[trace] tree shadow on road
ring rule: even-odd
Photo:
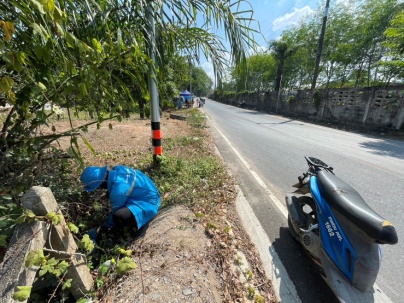
[[[379,140],[381,141],[371,142],[364,142],[360,144],[360,146],[369,150],[371,150],[372,153],[383,156],[389,156],[401,159],[404,159],[404,142],[399,141],[387,140]]]

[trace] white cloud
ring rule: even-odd
[[[300,9],[294,8],[294,10],[292,13],[288,13],[274,20],[273,25],[273,31],[275,32],[279,30],[284,29],[289,26],[293,25],[297,25],[302,19],[304,17],[315,12],[315,11],[308,6],[304,6],[304,7]]]

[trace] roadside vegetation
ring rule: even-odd
[[[113,165],[131,157],[131,165],[147,172],[161,189],[164,200],[163,206],[184,203],[191,204],[202,197],[209,204],[201,206],[200,213],[209,213],[212,201],[221,201],[220,193],[223,187],[224,170],[220,168],[220,163],[201,150],[202,139],[197,136],[167,140],[166,151],[156,164],[152,156],[150,137],[146,140],[143,147],[147,152],[139,154],[134,151],[116,149],[107,153],[97,151],[83,135],[93,128],[112,127],[116,123],[134,116],[147,120],[150,115],[148,81],[157,81],[161,114],[173,106],[173,100],[185,88],[200,96],[208,94],[213,82],[201,68],[195,67],[202,55],[211,60],[218,77],[224,71],[228,54],[235,64],[245,61],[245,51],[254,45],[250,29],[252,10],[241,10],[240,6],[248,2],[240,0],[218,4],[214,1],[151,1],[21,0],[0,1],[0,107],[6,107],[0,119],[0,257],[4,253],[16,224],[24,221],[40,219],[54,225],[65,219],[81,244],[82,253],[88,255],[89,266],[93,270],[113,257],[117,260],[118,275],[136,266],[125,258],[130,254],[122,243],[111,243],[105,238],[107,250],[95,247],[97,253],[91,254],[94,248],[86,232],[101,222],[108,205],[106,196],[91,196],[83,192],[77,178],[87,162],[84,150],[88,150],[99,160],[106,160]],[[21,208],[20,198],[33,184],[50,187],[61,207],[64,219],[54,213],[45,218],[37,218]],[[51,274],[54,278],[49,285],[50,300],[66,301],[64,289],[68,289],[71,281],[63,280],[66,264],[37,251],[27,261],[27,265],[40,265],[42,278]],[[229,54],[225,49],[223,39],[210,31],[218,27],[226,31],[231,47]],[[17,300],[23,300],[31,295],[30,286],[22,286],[14,292]],[[190,112],[190,123],[195,122],[202,129],[203,119]],[[97,277],[96,288],[102,288],[105,281],[103,275]],[[150,69],[155,69],[156,79],[148,79]],[[58,143],[62,140],[69,141],[63,149]],[[59,128],[59,121],[66,121],[67,127]],[[32,302],[44,302],[33,295]],[[199,16],[203,16],[203,24],[198,24]],[[170,150],[176,150],[179,154],[170,154]],[[151,35],[155,26],[155,40]],[[199,157],[187,157],[196,153]],[[84,112],[87,120],[81,119]],[[91,205],[84,203],[91,200]]]
[[[316,88],[320,89],[350,87],[360,87],[377,86],[393,84],[402,84],[404,80],[403,50],[404,32],[404,5],[402,1],[396,0],[372,0],[358,1],[331,1],[329,9],[320,65],[320,71]],[[320,1],[314,13],[307,16],[298,24],[282,32],[279,39],[269,41],[267,48],[260,53],[254,54],[247,59],[245,68],[241,65],[236,65],[232,67],[229,77],[223,82],[223,86],[215,91],[219,94],[229,94],[259,91],[292,91],[300,89],[310,89],[314,73],[319,39],[324,12],[324,1]]]
[[[34,219],[31,213],[23,213],[20,203],[21,196],[34,184],[50,187],[61,207],[64,216],[88,257],[90,267],[94,270],[110,259],[124,260],[120,273],[135,266],[124,258],[130,254],[123,243],[114,243],[108,238],[99,246],[110,247],[106,250],[98,249],[95,254],[85,231],[102,222],[108,204],[105,195],[83,193],[77,178],[89,161],[88,151],[94,161],[133,165],[153,177],[163,196],[163,207],[178,204],[188,204],[201,219],[213,212],[217,203],[227,203],[234,195],[233,185],[219,161],[205,145],[204,118],[197,109],[184,112],[193,134],[164,141],[164,155],[154,162],[149,139],[140,147],[144,152],[117,148],[105,153],[95,149],[84,134],[95,128],[114,127],[115,123],[131,118],[148,119],[150,115],[148,77],[150,69],[155,69],[162,116],[174,106],[173,99],[186,88],[200,97],[209,94],[213,83],[205,72],[196,66],[203,55],[211,61],[220,87],[217,93],[238,93],[251,90],[304,88],[310,83],[314,66],[322,9],[299,25],[283,33],[281,40],[270,42],[269,53],[247,56],[248,51],[255,49],[252,8],[247,1],[193,1],[173,0],[167,1],[9,0],[0,2],[0,107],[8,106],[0,115],[0,258],[4,253],[16,223]],[[403,78],[403,2],[396,0],[349,1],[349,6],[335,5],[330,12],[319,81],[321,87],[338,87],[400,83]],[[69,288],[69,280],[60,285],[64,264],[37,252],[27,263],[48,265],[42,273],[56,275],[50,290]],[[102,289],[109,280],[102,274],[110,271],[105,267],[97,278],[97,289]],[[215,33],[219,27],[229,40],[230,50],[226,52],[225,41]],[[228,57],[233,65],[230,79],[224,79]],[[56,215],[44,219],[55,224],[62,219]],[[27,296],[28,289],[21,289],[17,292],[20,299]],[[62,301],[66,299],[62,291],[53,295]],[[217,222],[206,222],[212,231],[217,227]],[[154,25],[156,37],[154,42],[150,31]],[[67,139],[67,145],[62,148],[58,143]],[[65,123],[68,127],[60,127],[58,123]],[[90,205],[84,202],[95,201]]]
[[[43,184],[52,188],[60,201],[81,200],[80,192],[70,174],[80,172],[85,164],[82,157],[81,144],[96,152],[81,134],[94,126],[100,128],[133,115],[148,119],[150,114],[148,84],[148,74],[152,67],[156,72],[161,112],[173,106],[173,100],[182,90],[191,88],[195,94],[204,95],[208,94],[212,84],[210,79],[202,69],[195,66],[202,54],[211,59],[218,77],[224,71],[228,53],[225,49],[223,39],[212,33],[211,29],[219,26],[226,32],[231,45],[230,56],[235,64],[245,61],[245,51],[255,43],[251,34],[252,10],[240,10],[240,5],[249,4],[240,0],[218,5],[214,2],[173,0],[160,2],[109,1],[65,0],[16,1],[10,0],[0,2],[0,107],[8,106],[0,117],[0,215],[0,247],[4,248],[8,243],[15,220],[21,213],[19,201],[22,194],[34,184]],[[62,117],[69,122],[69,128],[59,129],[53,126],[50,133],[43,129]],[[62,138],[69,139],[69,147],[62,152],[55,143]],[[161,159],[162,168],[172,164],[172,159]],[[154,24],[156,28],[155,43],[152,38],[150,30]],[[197,18],[202,14],[205,23],[198,25]],[[90,120],[78,119],[85,112]],[[153,163],[150,152],[149,158],[142,161]],[[150,55],[153,52],[157,59],[153,62]],[[70,159],[78,166],[72,169]],[[202,163],[207,172],[210,165]],[[167,11],[174,14],[168,19]],[[184,164],[178,160],[176,165]]]
[[[119,164],[127,165],[143,171],[152,178],[159,190],[162,197],[161,209],[177,205],[187,205],[211,233],[226,233],[229,227],[219,219],[217,211],[222,206],[234,202],[236,192],[234,183],[220,159],[214,151],[212,139],[209,138],[204,115],[196,108],[180,110],[175,112],[188,118],[185,123],[186,131],[170,134],[170,137],[164,140],[164,154],[154,164],[152,154],[148,152],[150,148],[149,131],[145,134],[138,134],[139,140],[133,149],[124,148],[120,149],[113,143],[105,142],[104,138],[96,136],[88,141],[95,145],[99,141],[106,147],[104,152],[91,151],[85,143],[79,143],[85,164],[107,163],[112,166]],[[109,199],[102,190],[91,193],[84,192],[79,181],[80,163],[61,148],[58,152],[52,151],[43,155],[42,160],[37,162],[35,178],[27,180],[21,185],[27,188],[33,185],[50,187],[56,198],[70,229],[74,234],[82,254],[86,255],[87,264],[95,280],[93,293],[86,294],[80,302],[86,302],[91,298],[96,299],[103,295],[125,273],[138,267],[129,257],[134,253],[129,247],[134,235],[129,231],[123,235],[109,234],[103,236],[99,243],[92,243],[86,234],[89,229],[102,225],[110,210]],[[69,264],[69,259],[60,262],[48,257],[45,251],[35,251],[26,260],[27,266],[40,265],[37,280],[46,280],[48,287],[33,291],[20,287],[16,292],[16,298],[24,299],[30,296],[30,302],[74,302],[69,293],[70,281],[64,279],[64,274]],[[15,218],[19,222],[35,219],[28,212],[22,213],[17,203],[12,203],[11,196],[2,194],[1,222],[2,230],[10,235],[15,224]],[[61,128],[68,124],[68,120],[53,121],[53,127]],[[57,225],[60,219],[52,216],[44,219]],[[126,126],[134,119],[140,122],[144,121],[133,116],[123,121]],[[212,258],[225,258],[229,252],[222,251],[224,255],[220,253]],[[122,123],[114,123],[108,131],[112,131]],[[163,119],[168,119],[168,113],[163,113]],[[3,238],[3,245],[8,238]]]

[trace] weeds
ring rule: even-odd
[[[247,297],[251,299],[252,298],[254,298],[255,292],[255,288],[252,286],[248,286],[247,289],[247,293],[248,291]]]
[[[192,126],[196,128],[202,128],[206,126],[205,117],[198,109],[194,108],[193,108],[188,111],[187,122]]]
[[[152,153],[138,152],[131,150],[115,149],[95,153],[94,158],[98,162],[108,163],[113,166],[119,164],[131,166],[144,172],[150,176],[160,191],[162,199],[161,209],[170,205],[183,204],[189,206],[200,220],[207,220],[211,212],[219,205],[233,199],[234,187],[223,164],[212,152],[206,141],[207,136],[205,118],[198,110],[190,109],[187,114],[189,126],[192,130],[189,135],[163,139],[164,155],[158,158],[158,165],[153,164],[153,158]],[[25,182],[24,187],[28,187],[33,184],[50,187],[60,205],[65,217],[75,224],[79,229],[77,237],[87,239],[86,233],[89,229],[102,225],[110,210],[108,197],[99,191],[88,193],[83,191],[78,179],[80,171],[77,164],[68,159],[61,157],[61,153],[55,149],[47,156],[55,158],[43,163],[36,170],[36,181]],[[118,275],[136,266],[129,259],[126,242],[130,235],[126,234],[103,236],[95,246],[95,250],[88,256],[88,265],[95,278],[94,293],[87,295],[95,297],[113,284]],[[15,203],[7,202],[13,197],[9,194],[0,192],[1,205],[0,210],[2,217],[0,221],[1,234],[0,239],[0,245],[5,243],[10,234],[3,234],[5,224],[12,226],[15,220],[22,212]],[[111,259],[117,260],[117,264],[109,270],[100,270],[100,265]],[[219,225],[208,223],[207,228],[213,231],[218,230]],[[81,250],[89,249],[89,241],[85,241]]]

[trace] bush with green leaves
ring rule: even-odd
[[[255,45],[251,32],[252,10],[240,9],[247,1],[237,0],[217,6],[215,2],[197,1],[176,1],[153,2],[153,7],[147,2],[126,2],[106,0],[99,1],[29,0],[9,0],[0,2],[0,105],[10,104],[11,108],[0,125],[0,157],[2,161],[0,168],[0,193],[12,196],[13,202],[18,204],[20,195],[30,187],[38,176],[44,175],[40,168],[44,161],[60,160],[58,155],[52,159],[52,144],[61,137],[70,137],[69,155],[83,166],[78,141],[80,137],[79,130],[85,131],[90,124],[99,124],[113,117],[120,118],[137,109],[144,116],[150,116],[148,81],[150,67],[156,71],[159,93],[163,102],[170,102],[178,88],[183,70],[176,70],[174,62],[179,58],[184,62],[184,53],[192,53],[193,57],[210,57],[218,75],[223,72],[227,61],[227,56],[222,39],[211,32],[211,26],[220,26],[227,34],[231,47],[231,56],[234,63],[245,61],[245,50]],[[59,132],[49,124],[59,114],[62,107],[71,124],[71,130]],[[73,128],[72,119],[82,111],[87,111],[93,122]],[[151,28],[150,19],[145,12],[149,10],[156,28],[155,44],[147,29]],[[204,14],[205,22],[202,27],[190,27],[189,24],[196,24],[199,13]],[[160,12],[166,9],[176,12],[173,18],[167,18]],[[151,62],[151,51],[156,55],[155,61]],[[51,131],[45,132],[43,127],[48,127]],[[51,110],[46,109],[51,104]]]

